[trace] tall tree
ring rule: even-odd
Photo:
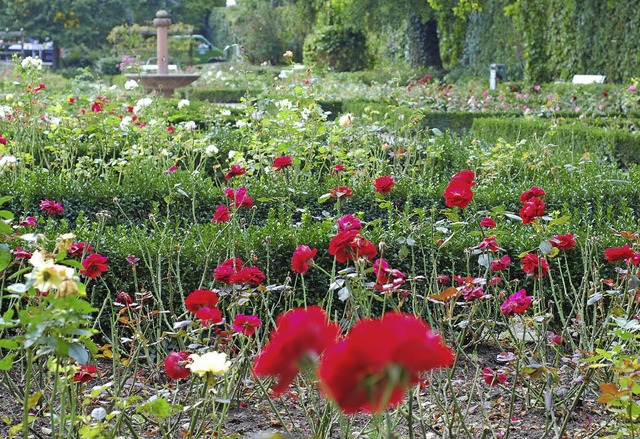
[[[3,6],[3,19],[2,23],[5,27],[16,30],[23,29],[28,37],[42,39],[49,38],[57,42],[60,46],[81,45],[88,47],[99,47],[106,42],[105,38],[111,28],[125,21],[125,0],[29,0],[15,1],[5,0]]]
[[[333,14],[335,20],[343,20],[345,25],[366,29],[370,34],[378,34],[382,32],[404,30],[405,42],[405,51],[408,63],[414,67],[422,66],[440,69],[446,64],[452,65],[461,50],[462,37],[464,33],[464,21],[470,12],[478,10],[484,0],[331,0],[332,8],[339,14]],[[342,18],[335,18],[342,13]],[[442,51],[444,41],[445,52]]]

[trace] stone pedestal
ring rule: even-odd
[[[171,24],[171,20],[168,13],[163,10],[157,12],[153,23],[157,28],[157,73],[139,74],[126,74],[127,78],[139,81],[143,87],[162,93],[164,97],[169,98],[172,96],[176,88],[184,87],[190,84],[200,77],[196,74],[189,74],[175,73],[169,74],[168,33],[168,28]]]

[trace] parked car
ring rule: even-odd
[[[196,34],[190,35],[174,35],[169,37],[169,54],[173,57],[179,60],[183,64],[188,64],[192,65],[227,61],[223,51],[212,44],[208,39],[201,35]]]

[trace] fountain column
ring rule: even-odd
[[[167,11],[163,10],[159,10],[156,14],[156,18],[152,21],[157,30],[157,58],[158,74],[168,74],[169,57],[168,56],[168,28],[171,24],[171,20]]]
[[[163,10],[159,10],[156,14],[153,24],[157,27],[157,63],[158,71],[155,73],[131,74],[127,74],[126,77],[138,81],[145,87],[160,93],[166,98],[171,98],[176,88],[184,87],[198,79],[200,75],[194,74],[186,74],[179,72],[169,74],[168,35],[168,28],[171,24],[171,20],[168,13]]]

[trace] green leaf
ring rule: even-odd
[[[549,225],[564,225],[570,218],[570,216],[566,215],[559,218],[554,219],[550,221]]]
[[[1,244],[0,245],[0,271],[4,271],[11,261],[11,251],[9,245],[5,243]]]
[[[6,203],[6,202],[11,200],[13,198],[10,196],[2,196],[4,197],[0,197],[0,205],[2,205]]]
[[[14,218],[14,214],[12,212],[5,210],[0,210],[0,218],[3,218],[7,220],[11,220]]]
[[[96,344],[90,339],[86,338],[88,339],[84,339],[84,343],[87,349],[93,354],[97,354],[98,352],[98,348]]]
[[[13,360],[15,356],[14,354],[10,354],[6,356],[1,360],[0,361],[0,370],[5,371],[7,371],[11,369],[13,364]]]
[[[522,222],[522,218],[516,215],[511,214],[507,213],[503,214],[507,217],[516,221],[518,221]]]
[[[318,203],[320,203],[321,204],[325,202],[330,198],[331,194],[327,193],[325,194],[324,194],[318,198]]]
[[[68,259],[60,261],[64,265],[66,265],[72,267],[78,270],[84,270],[84,268],[81,263],[75,260]]]
[[[165,398],[158,398],[147,402],[138,407],[137,412],[140,413],[141,411],[159,418],[166,418],[172,416],[173,411],[179,407],[177,406],[173,406],[169,404]]]
[[[28,286],[22,283],[16,283],[11,285],[10,285],[6,288],[9,292],[18,294],[22,294],[26,293],[28,290]]]
[[[8,235],[12,233],[13,230],[12,229],[7,223],[2,220],[0,220],[0,232],[1,232]]]
[[[99,425],[97,426],[88,425],[84,425],[84,426],[80,428],[78,432],[81,439],[92,439],[101,437],[103,434],[103,427]]]
[[[458,215],[451,209],[445,209],[443,212],[447,219],[448,219],[453,222],[460,222],[460,219]]]
[[[14,340],[10,339],[0,339],[0,348],[14,350],[19,349],[19,343]]]
[[[28,397],[27,404],[27,408],[30,409],[34,407],[39,401],[42,398],[43,394],[42,392],[36,392]]]
[[[553,246],[550,241],[547,240],[542,242],[539,246],[539,248],[542,254],[546,255],[550,255],[553,251]]]
[[[76,360],[78,364],[82,365],[87,363],[89,359],[89,355],[87,350],[83,346],[78,343],[69,343],[68,349],[68,353],[70,357]]]

